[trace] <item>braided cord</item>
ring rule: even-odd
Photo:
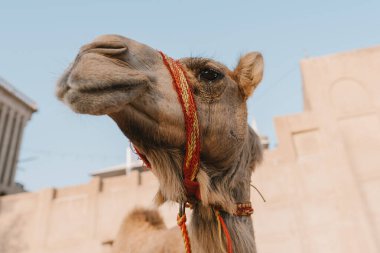
[[[184,163],[183,167],[184,179],[194,181],[198,172],[199,168],[200,142],[199,124],[196,105],[190,88],[188,79],[180,63],[160,52],[164,62],[168,69],[173,79],[173,84],[177,92],[179,102],[180,102],[184,116],[185,123],[186,137],[186,146]]]
[[[221,223],[219,217],[219,211],[215,210],[216,219],[218,227],[218,234],[220,245],[221,250],[222,248],[223,253],[227,253],[226,252],[223,241],[222,236],[222,232]]]
[[[185,154],[183,166],[183,176],[187,197],[199,197],[196,192],[199,191],[199,186],[197,181],[196,183],[196,176],[199,170],[200,148],[200,142],[199,123],[197,114],[197,110],[193,95],[189,85],[189,82],[184,70],[179,62],[172,59],[161,52],[160,53],[164,63],[168,69],[173,79],[173,85],[177,93],[178,100],[181,106],[184,117],[186,136],[186,141]],[[183,213],[177,215],[177,223],[181,230],[184,242],[186,253],[191,253],[191,247],[188,233],[186,225],[186,215],[184,211]]]
[[[184,212],[181,217],[180,214],[178,214],[177,219],[177,223],[181,230],[183,239],[184,240],[185,250],[186,253],[191,253],[191,246],[189,237],[186,224],[186,215]]]

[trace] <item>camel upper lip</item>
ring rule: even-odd
[[[117,84],[117,83],[110,86],[102,87],[90,87],[92,88],[86,87],[72,87],[68,84],[68,89],[69,89],[83,93],[97,93],[112,92],[125,90],[126,91],[133,89],[137,86],[141,85],[146,83],[146,80],[134,80],[130,82]]]

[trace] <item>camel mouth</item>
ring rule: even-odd
[[[69,91],[75,92],[83,94],[95,94],[99,95],[104,94],[111,93],[128,92],[135,89],[139,88],[139,86],[143,86],[147,85],[147,80],[145,78],[138,80],[138,79],[127,81],[129,82],[121,83],[115,83],[111,85],[108,85],[103,87],[94,85],[94,87],[86,87],[88,86],[82,87],[77,87],[70,85],[70,82],[67,86],[69,87],[65,90],[66,94]],[[62,98],[66,95],[64,94]]]
[[[57,83],[56,96],[66,104],[74,111],[82,114],[103,115],[115,112],[136,99],[145,92],[151,81],[145,73],[131,69],[105,56],[88,52],[81,56],[66,72]]]
[[[146,87],[145,82],[140,82],[142,83],[137,83],[126,86],[124,85],[115,85],[114,87],[110,87],[102,89],[91,89],[81,90],[69,88],[65,90],[60,99],[66,104],[75,112],[82,114],[99,115],[104,115],[112,113],[121,110],[124,106],[128,105],[142,95],[145,91],[144,87]]]
[[[107,87],[103,87],[87,88],[81,88],[77,89],[73,88],[73,90],[77,90],[79,92],[83,93],[94,94],[98,93],[100,94],[105,93],[116,92],[120,92],[127,91],[131,89],[132,89],[138,85],[140,85],[136,82],[128,84],[115,84],[111,86]]]
[[[81,114],[104,115],[112,113],[121,109],[122,107],[127,105],[134,101],[144,93],[149,83],[145,78],[141,80],[134,80],[127,83],[115,84],[104,87],[82,88],[74,88],[67,84],[59,84],[57,91],[57,97],[70,107],[74,111]]]

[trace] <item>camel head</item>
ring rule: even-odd
[[[172,78],[158,51],[146,45],[118,35],[105,35],[97,38],[92,42],[82,47],[75,60],[59,80],[57,87],[57,96],[74,111],[81,114],[102,115],[108,115],[114,120],[122,131],[130,140],[147,158],[153,165],[158,164],[167,154],[154,157],[152,150],[165,150],[172,153],[168,155],[172,165],[178,169],[176,173],[180,179],[181,167],[181,162],[175,162],[176,158],[181,156],[186,141],[184,116],[175,90],[172,82]],[[256,136],[247,124],[247,112],[246,101],[262,79],[263,71],[263,60],[261,54],[256,52],[251,52],[241,57],[235,69],[231,70],[224,65],[211,59],[201,58],[183,58],[179,60],[186,72],[194,95],[200,124],[201,148],[201,161],[205,166],[209,163],[214,170],[210,169],[207,173],[218,173],[217,168],[227,168],[232,160],[236,160],[239,151],[251,134]],[[166,171],[156,172],[165,178],[170,176]],[[170,194],[164,194],[166,199],[171,199]]]

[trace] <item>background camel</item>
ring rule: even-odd
[[[121,130],[147,159],[152,166],[152,171],[158,178],[160,185],[156,198],[158,204],[168,201],[182,202],[186,201],[186,194],[182,182],[183,147],[186,141],[182,111],[172,84],[172,79],[158,51],[130,39],[114,35],[99,36],[94,42],[82,47],[75,61],[63,75],[57,86],[57,96],[72,108],[75,112],[96,115],[109,115],[118,125]],[[197,179],[199,183],[202,200],[194,203],[190,231],[191,244],[194,252],[220,252],[224,250],[219,240],[217,222],[212,207],[219,207],[232,238],[234,251],[239,253],[256,252],[251,218],[234,216],[236,204],[250,202],[250,178],[256,163],[260,161],[262,156],[259,138],[247,124],[247,114],[246,101],[262,78],[263,68],[263,61],[260,53],[248,53],[241,58],[236,68],[232,71],[225,66],[210,59],[198,58],[184,58],[180,60],[187,73],[197,106],[200,125],[201,145],[201,164]],[[162,229],[162,223],[152,222],[146,218],[151,228]],[[126,219],[131,222],[135,219],[139,220],[144,213],[134,214]],[[132,239],[126,241],[125,249],[131,252]],[[123,226],[128,231],[127,221]],[[176,240],[179,245],[182,240]]]

